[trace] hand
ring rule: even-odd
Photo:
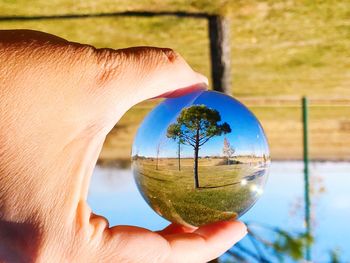
[[[146,99],[158,96],[175,96],[200,88],[208,79],[192,70],[178,54],[169,49],[138,47],[119,50],[97,49],[91,46],[70,42],[55,36],[40,32],[27,30],[6,30],[0,33],[0,262],[204,262],[219,256],[245,235],[247,228],[240,222],[222,222],[198,228],[187,228],[173,224],[161,231],[155,232],[132,226],[109,227],[106,219],[92,213],[86,201],[90,178],[106,135],[130,107]]]

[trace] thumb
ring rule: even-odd
[[[204,76],[194,71],[179,54],[172,50],[167,48],[145,47],[133,47],[129,48],[116,50],[108,49],[96,49],[97,58],[101,67],[98,74],[96,83],[104,88],[104,99],[113,100],[112,104],[116,105],[116,98],[119,102],[121,97],[126,103],[124,106],[128,108],[146,99],[157,97],[168,97],[177,96],[190,91],[200,89],[205,89],[208,84],[208,79]]]

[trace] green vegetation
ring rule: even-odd
[[[163,158],[159,160],[158,170],[156,170],[156,160],[151,158],[138,158],[134,159],[133,164],[137,173],[138,184],[142,191],[144,196],[153,209],[170,221],[197,226],[216,221],[233,219],[250,207],[258,197],[258,193],[250,191],[250,186],[259,184],[262,178],[257,176],[254,180],[248,181],[246,185],[242,187],[240,183],[245,176],[254,174],[259,169],[254,166],[247,164],[226,165],[226,160],[221,158],[212,159],[208,158],[199,159],[199,170],[200,188],[193,187],[193,158],[182,159],[182,171],[177,171],[177,158],[169,159]]]
[[[243,101],[249,97],[274,98],[298,98],[303,95],[309,96],[311,104],[313,99],[322,98],[330,99],[329,106],[315,106],[310,109],[311,157],[315,159],[350,159],[349,121],[350,111],[350,99],[333,108],[332,98],[350,98],[350,50],[350,29],[349,24],[350,4],[346,1],[337,1],[333,0],[317,1],[306,0],[298,1],[266,0],[231,1],[223,0],[216,1],[202,0],[193,1],[177,0],[164,0],[117,1],[107,0],[97,1],[87,0],[73,3],[67,0],[56,0],[50,1],[38,0],[30,2],[23,0],[0,0],[0,16],[65,14],[78,13],[98,13],[130,10],[167,11],[180,11],[222,13],[228,16],[232,21],[231,36],[232,74],[233,78],[232,89],[234,95]],[[196,70],[210,77],[209,46],[206,21],[199,19],[179,18],[167,16],[146,18],[138,17],[110,17],[75,19],[28,21],[0,21],[0,29],[19,28],[27,28],[40,30],[55,34],[73,41],[91,44],[98,47],[122,48],[127,46],[144,45],[171,47],[180,52]],[[267,103],[263,105],[248,101],[248,105],[261,121],[267,133],[271,147],[271,151],[273,159],[301,159],[301,111],[295,104],[292,108],[283,102],[272,107]],[[108,137],[101,156],[101,161],[109,161],[117,159],[129,160],[131,143],[140,122],[156,102],[151,102],[139,105],[130,110]]]

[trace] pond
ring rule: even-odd
[[[312,257],[315,262],[330,262],[330,251],[337,251],[342,262],[350,262],[350,229],[349,225],[350,219],[350,163],[342,162],[315,162],[311,164],[312,222],[314,241],[312,245]],[[88,201],[95,213],[100,214],[108,218],[111,226],[118,225],[134,225],[154,230],[158,230],[166,226],[169,222],[157,215],[145,202],[136,188],[131,170],[127,169],[110,168],[97,166],[95,170],[91,183]],[[263,195],[256,205],[243,216],[241,220],[280,228],[291,233],[304,232],[303,175],[303,162],[288,162],[272,162],[269,178]],[[243,240],[242,244],[247,243],[247,240]],[[293,262],[292,258],[286,260]]]

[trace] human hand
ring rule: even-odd
[[[0,30],[0,262],[204,262],[219,256],[245,235],[246,229],[242,223],[233,221],[221,222],[197,228],[189,228],[173,224],[158,233],[137,227],[125,226],[109,227],[106,219],[92,213],[86,201],[90,179],[106,135],[126,111],[135,104],[149,98],[175,96],[200,88],[208,80],[192,70],[180,56],[171,50],[147,47],[141,47],[118,50],[100,49],[72,42],[41,32],[26,30]]]

